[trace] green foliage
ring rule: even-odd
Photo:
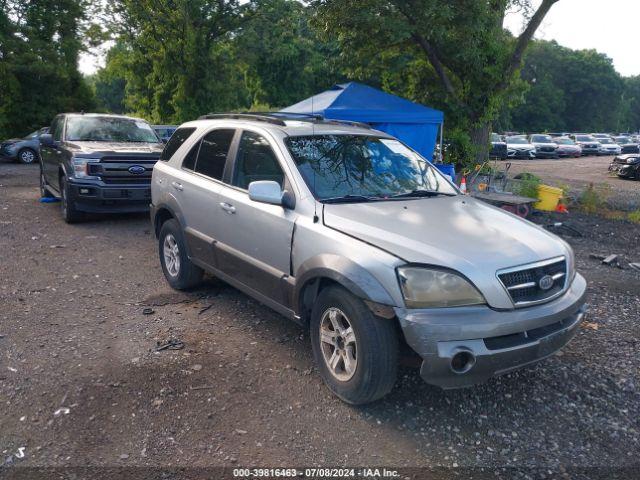
[[[0,10],[0,77],[2,84],[0,91],[0,138],[26,134],[49,123],[54,115],[62,111],[77,111],[93,108],[93,96],[90,88],[77,69],[78,54],[83,48],[82,40],[86,32],[87,24],[85,16],[89,9],[88,0],[59,0],[55,2],[18,1],[6,0]]]
[[[525,172],[516,176],[519,181],[514,189],[514,193],[525,197],[534,198],[538,198],[538,188],[542,183],[541,178],[531,173]]]
[[[640,210],[636,210],[627,214],[627,219],[634,223],[640,223]]]
[[[581,193],[578,199],[578,202],[581,208],[587,213],[595,213],[605,207],[606,203],[606,199],[610,193],[610,186],[606,184],[597,185],[597,186],[592,183]]]
[[[515,108],[511,114],[511,126],[514,130],[529,132],[560,131],[583,131],[590,132],[611,130],[617,127],[619,109],[621,105],[624,83],[614,68],[611,59],[592,50],[572,50],[561,46],[554,42],[537,41],[532,44],[527,55],[525,65],[522,70],[522,78],[528,83],[529,87],[520,106]]]

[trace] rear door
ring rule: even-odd
[[[275,181],[292,192],[276,150],[266,137],[254,131],[243,130],[239,137],[237,151],[226,177],[227,182],[219,189],[218,218],[216,236],[217,241],[216,248],[219,268],[226,274],[241,282],[255,291],[282,305],[288,306],[286,280],[290,273],[291,245],[296,214],[294,210],[285,209],[281,206],[255,202],[249,199],[248,186],[252,181],[265,180]]]
[[[185,223],[185,234],[192,257],[196,260],[206,265],[217,268],[217,263],[214,248],[214,244],[220,234],[220,220],[223,216],[222,211],[216,207],[220,204],[219,191],[222,186],[222,179],[228,156],[236,130],[227,128],[219,128],[207,132],[190,150],[183,160],[181,167],[175,171],[175,175],[169,181],[169,188],[173,193],[183,215]]]

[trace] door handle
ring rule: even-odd
[[[221,202],[220,204],[221,208],[229,214],[234,214],[236,211],[235,207],[232,205],[225,202]]]
[[[175,182],[175,181],[170,184],[174,187],[174,188],[180,191],[183,191],[183,186],[179,182]]]

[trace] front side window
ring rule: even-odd
[[[58,141],[62,140],[62,134],[64,122],[64,118],[62,117],[57,117],[54,121],[51,128],[52,136],[53,140]]]
[[[284,174],[272,149],[269,143],[263,136],[253,132],[248,131],[244,131],[240,140],[236,162],[235,164],[232,185],[246,190],[251,182],[267,180],[276,181],[283,188]]]
[[[430,194],[457,195],[456,190],[433,166],[413,151],[397,140],[372,136],[340,134],[334,135],[300,136],[286,138],[286,144],[307,185],[319,200],[356,200],[363,197],[367,200],[384,200],[394,197],[409,196],[415,194]]]
[[[222,179],[227,157],[235,132],[233,129],[218,129],[210,132],[205,135],[201,141],[198,155],[195,166],[195,171],[211,178],[218,180]]]
[[[176,132],[171,138],[165,146],[161,155],[160,160],[168,161],[173,155],[182,145],[193,133],[197,129],[193,128],[179,128]]]
[[[126,118],[113,117],[75,116],[69,118],[67,122],[67,130],[66,137],[68,141],[84,141],[117,142],[159,143],[159,140],[154,131],[149,124],[144,121]]]

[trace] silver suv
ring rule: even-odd
[[[329,388],[344,401],[354,404],[368,403],[387,394],[394,386],[400,349],[409,347],[422,358],[421,376],[427,382],[447,389],[468,386],[545,358],[564,346],[576,331],[584,315],[585,279],[575,271],[573,251],[564,241],[532,223],[464,195],[429,163],[395,138],[362,125],[274,115],[210,115],[182,125],[171,138],[152,176],[152,219],[159,242],[159,257],[166,279],[176,290],[194,287],[207,271],[309,329],[313,352],[318,369]]]

